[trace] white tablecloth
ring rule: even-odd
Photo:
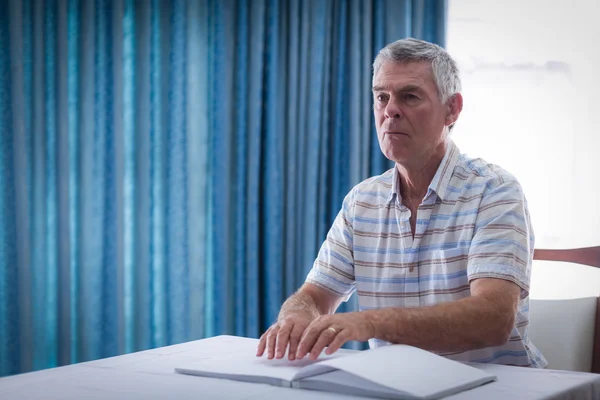
[[[358,397],[295,389],[274,387],[269,385],[237,382],[183,375],[174,372],[174,367],[200,356],[204,358],[225,352],[245,352],[256,347],[256,339],[239,340],[226,345],[215,337],[121,356],[2,378],[0,382],[0,399],[84,399],[88,400],[103,399],[239,399],[249,400],[268,399],[358,399]],[[600,375],[594,374],[481,364],[471,364],[497,376],[497,381],[445,398],[455,400],[506,400],[545,399],[600,400]]]

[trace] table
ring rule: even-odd
[[[0,399],[101,399],[179,399],[183,400],[214,399],[235,399],[239,400],[280,399],[290,400],[301,399],[331,400],[338,399],[362,399],[360,397],[304,390],[274,387],[270,385],[238,382],[176,374],[173,367],[200,356],[204,357],[220,354],[224,351],[237,352],[254,351],[258,340],[245,338],[224,346],[223,341],[226,335],[104,359],[7,377],[0,379]],[[497,376],[497,381],[445,398],[445,400],[455,400],[508,399],[512,400],[547,399],[559,400],[563,399],[600,400],[600,375],[596,374],[482,364],[470,364]]]

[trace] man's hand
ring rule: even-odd
[[[280,359],[284,356],[285,352],[289,345],[288,360],[295,360],[298,345],[301,337],[306,328],[310,325],[311,319],[300,314],[293,314],[280,320],[271,326],[260,338],[256,355],[261,357],[267,349],[267,358],[271,359],[275,358]]]
[[[294,295],[290,296],[282,306],[277,322],[270,327],[261,337],[258,346],[256,355],[261,357],[267,349],[267,359],[282,358],[289,345],[288,357],[290,361],[295,359],[300,339],[306,328],[321,315],[333,313],[341,303],[342,298],[310,283],[305,283]]]
[[[313,321],[304,332],[300,341],[296,355],[296,359],[301,359],[308,354],[310,359],[316,360],[326,346],[328,346],[325,354],[331,354],[338,350],[345,342],[353,340],[366,341],[374,337],[375,331],[373,326],[366,313],[362,312],[352,312],[332,315],[325,315],[318,318]]]

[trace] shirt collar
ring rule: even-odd
[[[448,187],[460,154],[459,150],[455,143],[449,138],[445,155],[436,172],[428,188],[428,190],[436,193],[441,200],[447,200]]]
[[[460,154],[459,150],[455,143],[449,138],[445,154],[431,182],[428,187],[428,191],[425,198],[430,196],[431,192],[435,192],[441,200],[445,200],[447,197],[448,186]],[[401,196],[399,192],[399,172],[395,166],[393,170],[391,191],[388,197],[388,204],[396,197],[397,201],[401,203]]]

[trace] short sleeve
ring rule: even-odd
[[[354,209],[354,196],[352,190],[345,198],[341,209],[328,233],[326,238],[321,247],[312,268],[307,277],[306,282],[313,284],[322,288],[337,296],[342,297],[343,301],[347,301],[353,293],[355,289],[354,260],[353,253],[353,237],[352,216]]]
[[[527,297],[529,293],[532,261],[534,245],[534,236],[527,207],[527,203],[521,187],[516,180],[510,180],[488,185],[479,207],[475,225],[474,236],[470,244],[468,267],[467,273],[469,281],[480,278],[496,278],[503,279],[516,283],[521,289],[521,298]]]

